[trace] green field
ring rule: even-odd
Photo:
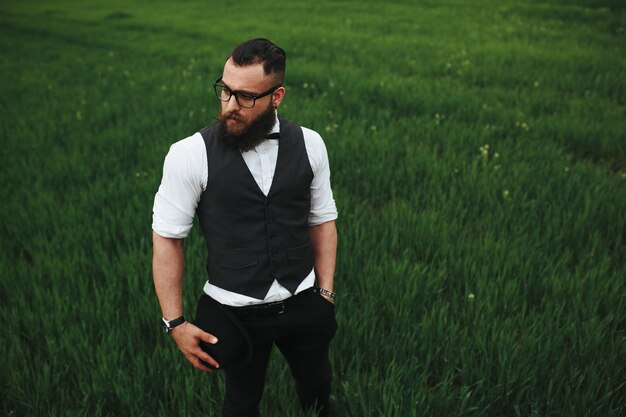
[[[224,376],[196,372],[159,329],[160,313],[151,277],[151,209],[168,146],[212,122],[219,107],[211,87],[232,47],[244,40],[263,35],[287,50],[287,95],[280,110],[282,116],[321,132],[328,148],[338,209],[339,255],[336,279],[338,332],[330,356],[335,373],[332,402],[339,417],[476,416],[624,416],[626,409],[626,7],[622,1],[581,0],[503,1],[239,1],[224,7],[223,2],[25,1],[3,0],[0,10],[1,249],[0,254],[0,415],[13,416],[219,416]],[[300,416],[290,373],[277,353],[270,365],[262,410],[264,416]],[[186,242],[185,304],[190,317],[205,280],[203,239],[197,226]]]

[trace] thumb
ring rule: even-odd
[[[209,333],[203,331],[199,329],[200,331],[199,336],[198,334],[199,339],[206,343],[212,344],[216,344],[218,341],[217,337]]]

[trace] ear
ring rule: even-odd
[[[282,101],[286,92],[285,88],[281,86],[281,87],[277,88],[275,92],[272,95],[272,104],[274,108],[278,108]]]

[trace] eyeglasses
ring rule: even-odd
[[[223,102],[228,102],[233,95],[240,107],[247,108],[253,108],[257,99],[270,95],[278,89],[281,85],[278,85],[260,94],[253,94],[242,91],[234,91],[225,85],[221,83],[223,77],[219,77],[213,84],[216,96]]]

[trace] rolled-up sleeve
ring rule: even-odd
[[[314,226],[337,219],[338,214],[331,186],[329,161],[326,147],[321,137],[317,132],[303,127],[303,131],[306,147],[314,177],[311,186],[311,204],[309,218],[309,225]]]
[[[154,200],[152,229],[161,236],[171,238],[186,238],[192,227],[196,209],[202,193],[206,185],[206,150],[201,135],[197,134],[172,145],[164,161],[162,180]]]

